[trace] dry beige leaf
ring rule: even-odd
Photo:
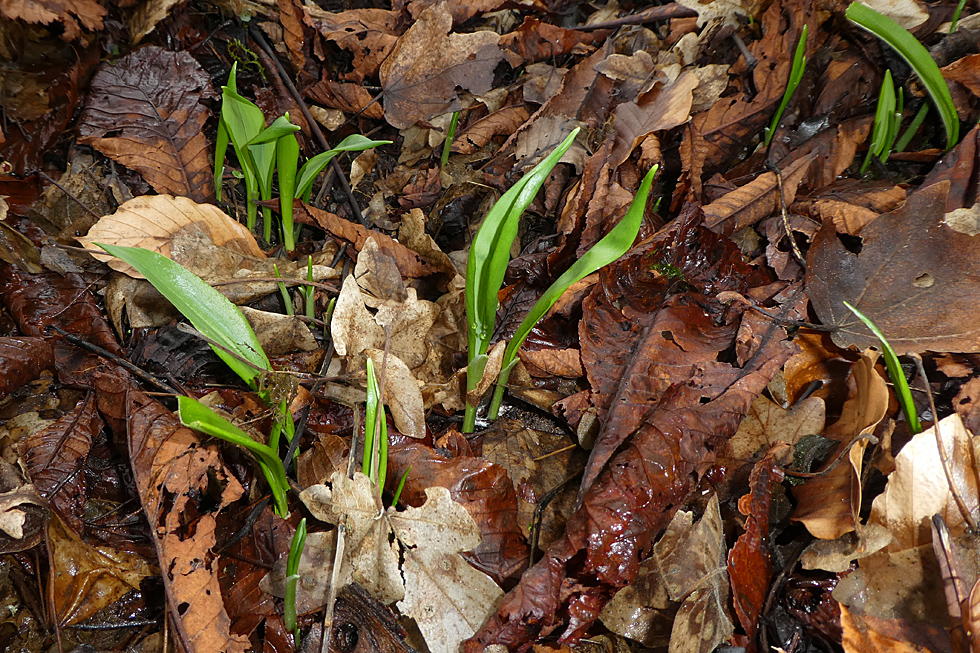
[[[518,351],[518,356],[528,369],[530,375],[536,377],[544,377],[559,376],[574,379],[584,375],[581,359],[580,349],[547,349],[532,351],[522,349]]]
[[[307,325],[297,316],[258,310],[243,306],[239,308],[254,330],[265,353],[269,356],[277,356],[296,351],[313,351],[319,346]]]
[[[135,46],[146,36],[154,30],[158,23],[167,17],[174,6],[179,4],[184,0],[147,0],[134,10],[129,19],[131,45]]]
[[[378,300],[371,305],[375,306],[380,302],[390,300],[400,302],[405,300],[407,296],[406,287],[394,258],[380,248],[373,237],[369,237],[358,256],[353,275],[357,280],[358,286],[371,297],[364,297],[365,301]]]
[[[439,306],[431,302],[418,299],[414,288],[408,288],[406,300],[402,303],[389,300],[379,306],[375,319],[377,324],[390,326],[391,340],[389,347],[390,352],[399,357],[412,371],[424,364],[429,355],[434,337],[429,334],[440,312]]]
[[[436,268],[453,278],[459,274],[451,260],[439,247],[425,229],[425,216],[421,209],[416,208],[402,215],[399,231],[399,240],[409,248],[419,254]]]
[[[534,120],[528,128],[518,134],[515,153],[519,166],[528,167],[534,165],[546,156],[565,140],[572,130],[577,126],[576,122],[559,115],[544,115]],[[577,139],[558,162],[573,164],[577,172],[581,172],[589,155],[582,144]]]
[[[649,91],[657,80],[657,69],[651,56],[645,50],[639,50],[630,56],[614,54],[595,65],[595,70],[612,79],[621,82],[620,87],[625,99],[630,101],[640,95]]]
[[[389,123],[402,130],[421,120],[459,110],[461,106],[455,90],[458,85],[476,95],[489,91],[492,85],[494,69],[503,58],[503,52],[498,45],[498,34],[486,30],[465,34],[451,33],[453,18],[445,3],[440,3],[424,10],[408,30],[398,40],[388,57],[380,66],[380,77],[384,92],[385,117]]]
[[[493,347],[489,353],[487,362],[484,369],[483,374],[476,388],[467,394],[468,402],[474,405],[478,405],[483,395],[496,381],[499,375],[501,369],[503,357],[507,345],[506,341],[499,341]]]
[[[355,581],[378,600],[389,602],[401,599],[404,595],[404,587],[399,570],[398,544],[389,542],[390,525],[378,498],[377,488],[365,474],[358,472],[349,480],[343,472],[335,472],[331,478],[331,487],[324,485],[314,485],[302,492],[300,497],[315,518],[330,523],[338,523],[346,517],[347,529],[345,552],[340,586],[346,585],[350,580]]]
[[[378,155],[375,149],[370,149],[363,152],[356,157],[351,164],[350,183],[352,189],[356,189],[365,176],[373,170],[378,160]]]
[[[331,321],[331,332],[336,351],[341,356],[352,356],[369,348],[383,348],[385,338],[383,329],[375,322],[373,317],[366,308],[362,294],[353,275],[349,275],[344,281],[336,302]]]
[[[466,509],[452,500],[448,489],[441,487],[425,488],[427,500],[420,508],[411,507],[403,512],[389,513],[395,534],[404,549],[405,598],[396,604],[401,612],[415,619],[432,653],[457,653],[460,644],[474,634],[493,612],[503,595],[502,590],[486,575],[472,567],[459,553],[477,548],[481,540],[479,528]]]
[[[395,355],[389,354],[386,361],[383,349],[368,349],[363,352],[374,361],[375,372],[378,376],[379,385],[384,386],[384,401],[390,409],[396,427],[402,434],[419,439],[424,438],[426,433],[425,416],[422,395],[417,381],[405,363]],[[381,378],[381,370],[385,370],[383,382]]]
[[[175,260],[175,250],[181,248],[182,238],[192,234],[203,233],[212,244],[248,257],[265,258],[264,253],[246,228],[213,205],[199,204],[188,198],[164,195],[138,197],[124,203],[114,214],[105,216],[84,236],[77,239],[90,250],[99,250],[97,243],[135,247],[151,250]],[[108,264],[114,269],[136,278],[143,278],[133,268],[111,255],[92,253],[96,258]]]
[[[794,444],[807,435],[823,433],[825,425],[825,404],[823,398],[811,397],[795,404],[791,409],[786,409],[764,395],[760,395],[752,404],[747,415],[740,424],[736,433],[725,445],[725,455],[741,461],[749,461],[758,455],[763,454],[778,442]]]

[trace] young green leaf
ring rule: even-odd
[[[453,140],[454,140],[460,115],[460,111],[457,111],[453,113],[444,143],[443,149],[440,162],[440,168],[445,169],[447,165]]]
[[[284,604],[284,624],[287,630],[294,632],[295,642],[298,648],[299,640],[299,631],[297,623],[296,602],[296,589],[299,578],[298,571],[300,561],[305,544],[307,532],[306,518],[304,517],[300,521],[294,534],[287,559]]]
[[[893,142],[895,129],[893,127],[896,102],[894,87],[890,70],[886,70],[883,80],[879,96],[872,135],[872,141],[860,170],[860,175],[865,173],[873,156],[881,159],[883,154],[887,152],[891,145],[890,138]]]
[[[287,251],[291,252],[295,249],[293,211],[293,203],[295,192],[299,154],[299,144],[296,137],[292,132],[282,136],[276,141],[277,173],[279,185],[280,214],[282,219],[282,228],[283,242]]]
[[[367,378],[365,436],[365,446],[362,465],[362,471],[376,484],[383,489],[386,477],[388,449],[387,425],[384,413],[384,407],[374,369],[373,359],[368,358],[366,362]]]
[[[253,201],[259,198],[258,173],[248,146],[249,141],[260,133],[265,125],[264,113],[256,105],[237,93],[236,63],[232,66],[227,85],[223,87],[221,118],[239,159],[246,185],[247,205],[247,222],[249,229],[254,228],[257,208]]]
[[[265,143],[273,142],[284,136],[289,135],[301,130],[300,126],[291,123],[288,112],[278,118],[248,143],[249,146]]]
[[[314,180],[319,173],[328,165],[335,156],[342,152],[348,152],[361,151],[382,145],[389,144],[393,141],[375,141],[359,134],[354,134],[344,139],[339,145],[332,149],[317,155],[308,160],[299,170],[294,197],[307,200]]]
[[[937,65],[924,46],[907,31],[890,18],[859,2],[853,2],[848,7],[845,14],[847,18],[860,27],[868,31],[889,45],[906,61],[919,77],[939,111],[945,128],[947,149],[952,148],[958,142],[959,128],[959,119],[948,87]]]
[[[217,355],[247,383],[254,386],[255,378],[264,371],[272,371],[272,367],[253,330],[238,308],[216,290],[181,265],[155,252],[138,248],[99,244],[104,250],[129,264],[138,271],[186,317],[197,330],[226,349],[235,353],[237,357],[218,347],[212,347]]]
[[[509,375],[516,363],[517,352],[532,329],[569,287],[586,276],[616,260],[628,251],[635,240],[640,228],[651,186],[659,166],[654,165],[644,178],[627,213],[620,222],[553,283],[532,307],[509,342],[502,361],[502,367],[488,415],[491,420],[497,417]]]
[[[468,327],[468,349],[467,392],[477,388],[486,364],[486,349],[494,327],[498,302],[497,295],[503,280],[510,257],[510,248],[517,234],[520,216],[532,201],[551,172],[571,146],[581,128],[575,128],[561,144],[499,198],[487,214],[470,247],[466,279],[465,298]],[[475,407],[468,400],[463,425],[463,433],[472,432],[475,424]]]
[[[764,145],[768,147],[779,125],[784,111],[801,80],[804,72],[807,60],[805,53],[808,29],[807,25],[804,25],[794,55],[789,79],[781,101],[765,134]]]
[[[886,368],[895,388],[897,398],[908,423],[911,433],[916,434],[923,430],[915,408],[907,381],[897,356],[895,352],[882,333],[874,323],[861,312],[845,300],[844,305],[858,317],[880,341]]]
[[[255,457],[272,491],[276,513],[285,518],[289,513],[287,501],[288,483],[283,464],[276,452],[269,447],[256,441],[247,433],[208,407],[196,400],[185,396],[178,396],[178,416],[183,425],[221,439],[246,449]]]
[[[216,201],[220,202],[222,199],[222,187],[224,172],[224,163],[229,142],[229,136],[224,120],[219,118],[217,130],[215,150],[214,173],[214,183],[216,194]]]

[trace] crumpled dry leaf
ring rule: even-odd
[[[651,90],[636,101],[620,104],[614,111],[617,134],[611,160],[616,166],[625,161],[633,150],[648,134],[673,128],[684,123],[689,119],[693,98],[693,92],[700,82],[698,77],[692,72],[686,70],[673,83]]]
[[[480,532],[470,513],[451,499],[448,489],[440,487],[425,488],[427,501],[419,508],[411,507],[403,511],[383,510],[378,501],[377,490],[366,476],[357,471],[351,480],[339,472],[331,476],[332,489],[318,484],[303,491],[300,497],[317,519],[335,523],[346,516],[348,529],[345,563],[351,566],[350,576],[345,570],[344,577],[353,579],[381,601],[399,600],[398,606],[402,613],[415,618],[432,653],[456,653],[460,643],[475,632],[494,608],[503,593],[489,577],[470,566],[459,553],[479,546]],[[399,570],[399,552],[405,561]]]
[[[461,106],[454,87],[459,86],[477,95],[489,91],[493,80],[493,70],[504,56],[497,44],[498,37],[494,32],[480,31],[469,34],[449,34],[452,27],[452,15],[443,2],[426,9],[398,41],[380,68],[380,77],[384,92],[385,119],[399,129],[407,128],[418,121],[458,110]]]
[[[315,5],[305,4],[304,10],[308,16],[307,23],[319,30],[326,40],[334,41],[339,47],[350,51],[353,55],[353,71],[345,76],[350,81],[361,83],[363,79],[374,75],[393,49],[397,40],[398,34],[396,27],[400,14],[393,11],[369,8],[349,10],[337,13],[324,11]]]
[[[263,349],[268,356],[277,356],[296,351],[313,351],[319,347],[308,326],[298,316],[294,316],[258,310],[243,306],[239,308],[254,330]]]
[[[106,9],[95,0],[69,0],[62,2],[55,0],[20,0],[22,1],[0,3],[0,14],[9,19],[48,25],[57,22],[63,23],[64,29],[61,38],[66,41],[72,41],[80,36],[82,27],[89,31],[102,30]]]
[[[209,76],[188,52],[172,52],[150,45],[111,63],[105,62],[92,81],[90,93],[78,123],[79,142],[90,145],[125,166],[141,173],[157,192],[187,196],[206,203],[214,198],[213,178],[207,138],[202,129],[211,112],[199,101],[216,97]]]

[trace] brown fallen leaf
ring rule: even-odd
[[[337,13],[324,11],[315,5],[303,5],[307,18],[306,22],[319,31],[327,40],[335,42],[338,46],[353,53],[353,70],[344,77],[349,81],[360,83],[367,77],[374,76],[395,45],[399,33],[396,28],[400,15],[393,11],[372,8],[354,9]]]
[[[848,301],[875,323],[898,353],[933,351],[980,352],[980,329],[975,318],[975,304],[980,276],[980,238],[956,232],[943,221],[949,182],[940,182],[912,194],[902,208],[878,217],[861,231],[862,248],[859,255],[848,251],[839,240],[832,224],[825,224],[818,233],[808,253],[807,287],[814,308],[822,323],[838,327],[831,335],[835,343],[842,347],[853,345],[863,347],[878,346],[878,340],[842,303]]]
[[[503,108],[486,116],[455,136],[451,149],[455,153],[472,154],[488,144],[493,137],[503,134],[509,135],[513,133],[529,119],[529,113],[523,105],[516,105]]]
[[[869,436],[887,413],[889,396],[885,379],[873,369],[879,355],[874,350],[866,350],[852,368],[855,387],[854,395],[844,404],[840,418],[823,433],[824,438],[836,441],[837,445],[826,458],[828,465],[838,463],[838,458],[846,450],[849,465],[842,461],[793,490],[798,503],[792,519],[803,523],[813,536],[831,541],[860,527],[859,512],[861,508],[863,459]]]
[[[49,25],[59,21],[64,28],[61,38],[66,41],[73,41],[81,35],[82,27],[90,31],[103,29],[103,20],[107,10],[99,3],[94,0],[68,0],[64,2],[49,0],[19,0],[0,3],[0,13],[6,18],[31,23]]]
[[[452,26],[452,15],[444,3],[426,9],[398,41],[380,68],[380,77],[384,93],[385,120],[400,130],[409,127],[418,121],[458,110],[461,106],[455,90],[458,85],[476,95],[489,91],[493,80],[493,70],[504,56],[497,44],[498,37],[494,32],[480,31],[469,34],[450,33]]]
[[[460,25],[473,17],[487,12],[491,12],[502,6],[506,0],[447,0],[446,3],[452,15],[454,25]],[[418,19],[423,11],[434,4],[439,4],[443,0],[412,0],[408,5],[408,9],[413,18]]]
[[[216,98],[209,76],[189,53],[172,52],[150,45],[116,61],[103,64],[93,80],[85,106],[79,120],[79,142],[90,145],[123,165],[139,172],[160,193],[186,196],[206,203],[214,198],[213,178],[207,140],[202,127],[211,114],[200,100]]]
[[[336,82],[328,79],[324,79],[303,91],[308,98],[323,105],[349,113],[359,113],[367,118],[380,119],[385,116],[380,102],[375,102],[373,96],[360,83],[348,83]]]
[[[528,368],[528,372],[533,376],[541,377],[558,376],[570,378],[578,378],[584,375],[581,359],[581,355],[579,349],[564,349],[558,350],[546,349],[531,351],[522,349],[517,352],[521,360]]]
[[[130,44],[135,46],[154,30],[159,23],[170,15],[171,11],[182,0],[145,0],[142,4],[133,11],[129,18],[130,38]]]
[[[685,71],[673,83],[653,88],[636,101],[620,104],[614,111],[617,134],[611,160],[616,166],[625,161],[633,150],[649,134],[679,126],[689,120],[693,97],[693,92],[700,82],[698,78],[692,71]]]
[[[720,233],[731,234],[740,229],[753,224],[779,210],[782,205],[789,206],[795,198],[797,188],[816,155],[808,155],[790,164],[782,173],[783,204],[781,204],[779,187],[776,172],[766,172],[747,184],[727,194],[704,207],[705,223],[711,230]]]
[[[389,354],[386,360],[384,351],[376,349],[366,349],[364,353],[374,361],[375,371],[380,386],[382,382],[381,370],[386,371],[383,378],[384,402],[390,410],[396,426],[402,434],[418,439],[424,438],[426,434],[425,415],[423,401],[418,382],[404,362],[396,356]]]
[[[248,257],[265,258],[265,254],[247,228],[211,204],[199,204],[189,198],[158,195],[137,197],[121,205],[115,213],[103,217],[86,235],[76,238],[97,258],[116,270],[135,278],[143,278],[136,270],[119,259],[103,252],[96,243],[142,248],[157,252],[170,258],[186,244],[185,236],[200,231],[215,245]]]
[[[586,46],[602,43],[610,34],[609,30],[580,31],[561,27],[544,22],[535,17],[527,17],[517,29],[501,37],[499,45],[515,54],[507,56],[510,64],[515,67],[523,63],[531,63],[560,56],[572,52],[579,54],[586,54],[592,50]]]
[[[0,398],[20,388],[39,376],[43,370],[54,368],[54,355],[50,340],[39,337],[0,337],[0,367],[4,372],[0,377]]]
[[[394,258],[403,276],[415,278],[434,273],[436,269],[421,256],[395,240],[380,232],[371,230],[343,219],[336,215],[316,208],[304,203],[296,203],[296,219],[306,224],[316,226],[333,236],[349,243],[355,251],[360,252],[368,238],[374,238],[380,248]]]

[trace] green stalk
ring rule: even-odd
[[[306,518],[302,518],[294,534],[287,560],[284,603],[284,624],[287,630],[294,632],[294,644],[299,648],[300,633],[297,622],[296,599],[296,590],[299,578],[298,569],[306,538],[307,530]]]
[[[765,133],[764,145],[768,147],[778,127],[784,112],[793,94],[801,81],[805,68],[807,60],[805,55],[808,27],[804,24],[794,55],[789,79],[780,104]]]
[[[441,169],[445,169],[448,163],[452,143],[455,136],[460,115],[459,110],[453,113],[451,121],[444,144],[441,159]]]
[[[501,369],[488,415],[491,420],[497,418],[509,376],[517,361],[517,352],[532,329],[570,286],[590,274],[616,260],[628,251],[637,237],[653,180],[659,167],[655,164],[645,176],[628,211],[621,221],[552,284],[533,306],[517,329],[505,350]]]

